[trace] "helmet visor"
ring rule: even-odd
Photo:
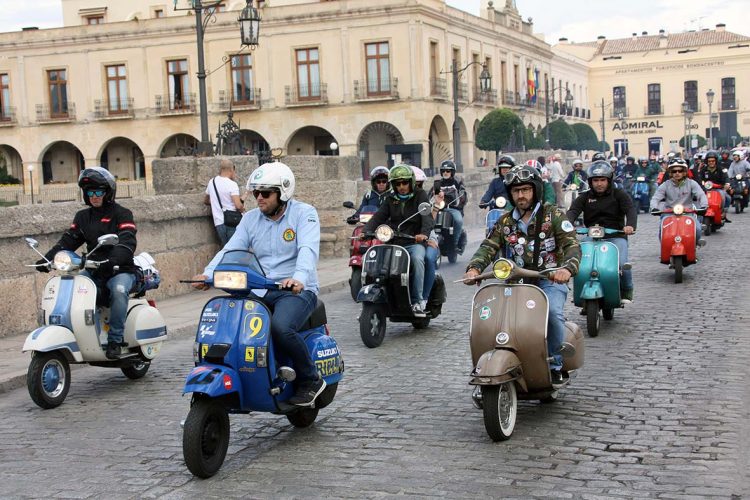
[[[512,184],[514,181],[523,182],[531,180],[533,177],[533,173],[528,170],[522,169],[524,170],[512,171],[505,174],[504,178],[505,184]]]

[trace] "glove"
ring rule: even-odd
[[[97,274],[104,276],[111,276],[115,274],[114,269],[115,263],[109,260],[99,265],[97,269]]]
[[[39,272],[45,273],[49,273],[50,271],[49,262],[45,259],[40,259],[34,263],[37,265],[36,270]]]
[[[348,217],[347,216],[346,222],[349,224],[353,225],[358,223],[359,221],[359,216],[357,215],[352,215]]]

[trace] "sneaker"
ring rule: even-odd
[[[702,238],[700,238],[697,243],[699,247],[702,247],[706,245],[706,240]]]
[[[624,304],[628,304],[632,303],[633,299],[633,289],[625,289],[621,290],[621,302]]]
[[[113,341],[108,341],[106,350],[105,355],[107,359],[115,360],[119,358],[121,353],[121,348],[120,343]]]
[[[417,303],[412,306],[412,312],[415,317],[426,317],[426,314],[421,304],[422,303]]]
[[[556,389],[561,387],[565,384],[565,380],[560,370],[551,370],[550,373],[551,375],[552,387]]]
[[[305,381],[300,383],[295,393],[288,401],[289,404],[297,406],[309,407],[313,406],[315,399],[322,393],[326,386],[326,382],[322,377],[318,377],[318,379],[310,381]]]
[[[420,300],[420,305],[424,311],[427,311],[427,305],[428,301],[426,300],[422,300],[421,302]]]

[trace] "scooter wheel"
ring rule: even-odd
[[[587,331],[589,337],[594,337],[598,336],[600,324],[599,307],[598,301],[594,300],[587,300],[585,304]]]
[[[374,348],[381,345],[385,336],[387,319],[385,314],[384,309],[381,305],[369,303],[363,303],[362,311],[359,319],[360,327],[360,333],[363,343],[369,348]]]
[[[455,264],[457,261],[458,254],[457,253],[454,249],[453,251],[451,251],[447,254],[448,260],[450,264]]]
[[[70,367],[64,355],[58,351],[50,352],[34,352],[27,374],[27,387],[32,400],[40,407],[44,409],[54,408],[62,404],[66,397],[70,387]]]
[[[674,283],[679,284],[683,282],[683,262],[682,257],[678,257],[674,259],[672,264],[674,268],[675,273],[674,278]]]
[[[362,286],[362,279],[361,268],[357,267],[352,267],[351,276],[350,280],[349,280],[352,299],[356,301],[359,292]]]
[[[201,478],[207,478],[212,476],[219,470],[225,458],[228,447],[230,431],[229,417],[225,408],[220,402],[206,397],[195,401],[191,407],[185,422],[183,432],[183,454],[186,465],[192,474]]]
[[[126,377],[132,380],[140,379],[145,376],[149,369],[150,365],[149,361],[139,360],[131,364],[121,367],[121,370]]]
[[[287,419],[294,427],[305,428],[313,424],[318,414],[319,410],[318,408],[301,408],[286,415]]]
[[[482,386],[483,413],[485,428],[490,438],[494,441],[503,441],[510,438],[515,426],[517,411],[517,396],[515,382],[511,381],[495,386]]]

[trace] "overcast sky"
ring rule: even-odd
[[[545,34],[547,42],[554,43],[561,37],[565,36],[571,41],[593,41],[599,35],[615,38],[629,37],[633,32],[655,34],[662,28],[670,32],[678,32],[691,29],[710,28],[721,22],[727,24],[727,30],[750,36],[750,28],[742,23],[748,16],[748,0],[628,0],[617,2],[611,0],[596,2],[589,0],[516,0],[517,7],[524,18],[533,17],[535,31]],[[43,28],[58,27],[62,25],[61,0],[35,0],[30,3],[17,0],[0,0],[0,32],[13,31],[28,26]],[[480,7],[485,8],[488,0],[447,0],[448,4],[478,15]],[[501,10],[506,0],[494,0],[495,8]],[[124,0],[101,0],[103,4],[107,1],[128,1]]]

